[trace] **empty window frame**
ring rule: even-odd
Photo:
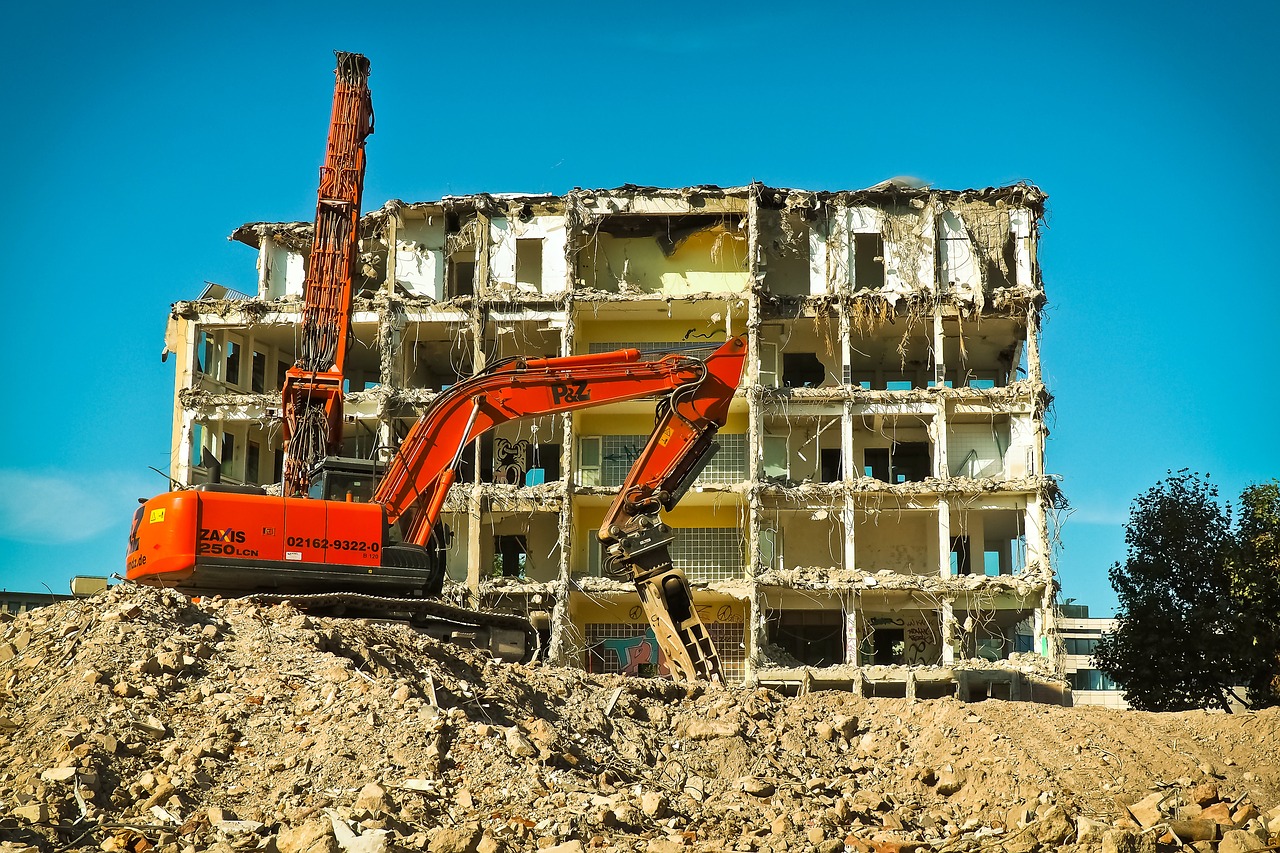
[[[528,550],[526,537],[522,535],[500,535],[494,537],[494,552],[493,573],[494,577],[523,577],[525,571]]]
[[[885,283],[884,246],[883,236],[879,233],[857,233],[853,235],[855,259],[854,272],[854,289],[881,289]]]
[[[782,353],[783,367],[782,383],[784,387],[795,388],[815,388],[821,386],[826,378],[826,367],[813,351],[800,353]]]
[[[836,609],[791,609],[779,611],[770,618],[768,626],[770,642],[782,648],[802,663],[811,666],[830,666],[842,664],[845,659],[845,623],[843,611]]]
[[[252,356],[250,390],[254,393],[264,393],[266,372],[267,355],[261,351],[255,350]]]
[[[542,292],[542,286],[543,242],[541,238],[517,238],[516,243],[516,262],[515,271],[517,288],[529,292]]]
[[[894,484],[910,482],[920,482],[931,476],[931,451],[928,442],[895,442],[891,448],[865,448],[863,471],[865,476]]]

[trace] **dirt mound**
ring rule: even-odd
[[[765,689],[708,687],[493,663],[478,653],[443,646],[402,626],[308,617],[287,606],[264,608],[240,601],[191,602],[175,593],[122,584],[95,598],[61,603],[0,623],[0,850],[323,851],[551,851],[912,850],[1154,849],[1154,842],[1179,840],[1227,853],[1262,848],[1280,829],[1280,714],[1151,714],[998,702],[867,700],[828,691],[790,699]]]

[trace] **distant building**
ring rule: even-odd
[[[7,590],[0,590],[0,613],[16,614],[73,598],[93,595],[107,589],[107,578],[101,577],[77,576],[71,580],[71,594],[61,594],[48,591],[42,592],[11,592]]]
[[[1071,686],[1074,705],[1098,705],[1122,710],[1130,707],[1123,697],[1123,689],[1093,665],[1093,655],[1101,635],[1116,630],[1117,620],[1113,618],[1090,618],[1087,605],[1061,605],[1058,626],[1064,646],[1063,663],[1066,677]]]

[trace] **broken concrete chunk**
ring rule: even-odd
[[[276,838],[276,846],[280,853],[339,853],[339,847],[332,831],[332,825],[329,820],[314,819],[302,825],[282,830]]]
[[[1242,830],[1230,830],[1225,832],[1218,846],[1218,853],[1252,853],[1263,850],[1269,846],[1252,833]]]
[[[47,806],[42,803],[36,803],[17,807],[12,810],[12,814],[19,819],[31,823],[44,823],[49,821],[49,811]]]
[[[63,767],[53,768],[43,771],[40,775],[41,781],[63,783],[72,781],[75,777],[77,772],[77,768],[73,766],[71,767]]]
[[[430,853],[478,853],[477,848],[481,838],[481,828],[477,825],[462,825],[464,826],[440,827],[431,834],[427,848]]]
[[[1157,848],[1155,836],[1150,833],[1144,833],[1123,829],[1112,829],[1103,834],[1102,843],[1102,853],[1156,853]]]
[[[355,805],[356,809],[365,809],[371,812],[380,813],[386,813],[394,811],[396,807],[394,802],[383,787],[375,783],[368,783],[361,789],[356,799]]]

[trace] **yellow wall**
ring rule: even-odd
[[[617,292],[624,277],[630,289],[647,292],[661,292],[672,295],[700,292],[747,291],[751,285],[747,270],[746,240],[720,236],[722,231],[703,231],[689,236],[670,257],[664,254],[656,239],[651,237],[624,238],[602,233],[584,248],[579,257],[582,285]],[[713,247],[717,247],[717,260],[712,259]]]

